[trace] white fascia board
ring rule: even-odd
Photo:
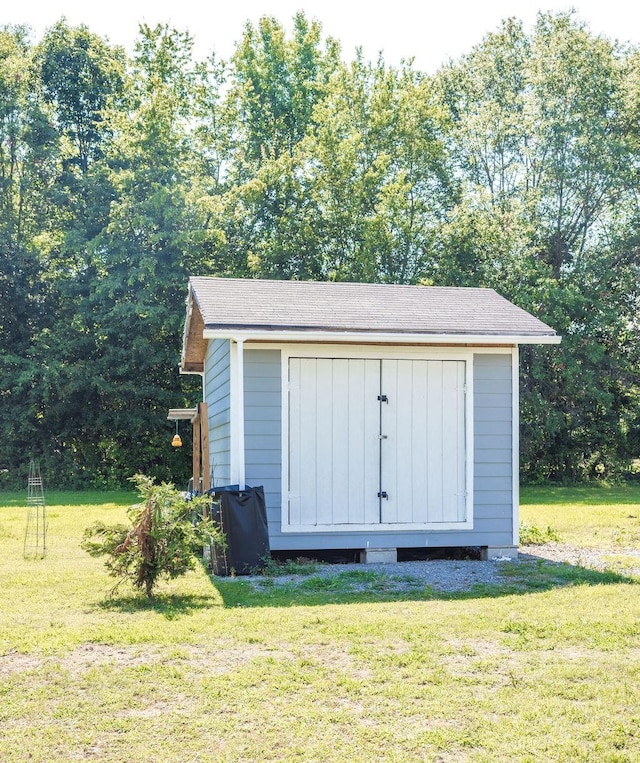
[[[204,329],[203,338],[208,339],[224,338],[239,341],[278,342],[288,342],[305,343],[309,342],[373,344],[388,343],[460,345],[506,345],[539,344],[551,345],[560,344],[562,337],[555,335],[522,336],[518,335],[489,335],[388,333],[309,331],[256,331],[224,329]]]

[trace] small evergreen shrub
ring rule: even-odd
[[[194,568],[198,557],[202,555],[203,546],[209,544],[225,545],[222,533],[207,519],[202,518],[203,505],[210,500],[207,496],[195,498],[189,501],[170,483],[155,484],[154,480],[144,475],[138,474],[131,478],[143,500],[127,509],[130,524],[107,525],[102,522],[97,522],[86,528],[81,546],[93,557],[106,556],[105,565],[111,575],[117,579],[113,592],[125,581],[130,582],[136,589],[144,591],[147,597],[151,597],[160,578],[173,579]]]

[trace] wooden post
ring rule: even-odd
[[[208,408],[207,403],[201,402],[198,406],[198,412],[200,424],[201,458],[203,487],[203,493],[211,488],[211,472],[210,461],[209,438],[208,413]]]
[[[193,487],[194,492],[197,493],[200,491],[201,463],[201,425],[199,411],[193,419],[193,454],[192,459]]]

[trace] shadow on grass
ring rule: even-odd
[[[541,486],[533,486],[521,487],[520,498],[521,505],[558,505],[573,504],[589,506],[600,505],[627,504],[636,505],[640,504],[640,484],[629,483],[620,485],[604,485],[552,486],[548,484]]]
[[[140,500],[136,492],[124,490],[58,490],[48,489],[45,485],[45,496],[47,507],[51,508],[57,506],[101,506],[107,504],[113,504],[127,506],[134,504]],[[21,507],[27,505],[27,490],[0,490],[0,507]]]
[[[113,596],[98,603],[95,608],[105,611],[112,611],[130,614],[147,611],[153,611],[161,615],[168,620],[174,620],[201,610],[208,610],[221,604],[220,598],[214,593],[211,595],[201,595],[191,594],[187,595],[159,594],[149,599],[141,594],[132,594],[120,596]]]
[[[306,576],[271,576],[244,578],[211,577],[212,584],[218,592],[225,607],[257,608],[262,607],[319,606],[329,604],[342,604],[407,601],[453,601],[529,594],[573,586],[589,586],[619,584],[640,585],[640,579],[609,571],[603,572],[566,563],[558,564],[535,558],[525,561],[499,563],[496,583],[468,583],[451,590],[443,590],[446,586],[439,587],[437,581],[429,583],[427,576],[404,574],[395,566],[392,572],[387,573],[379,570],[343,569],[337,572],[329,567],[321,567],[316,573]],[[496,564],[492,562],[478,562],[474,564]],[[457,562],[451,562],[453,570]]]

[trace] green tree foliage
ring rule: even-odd
[[[230,96],[237,122],[237,137],[244,163],[260,165],[265,159],[277,159],[285,153],[292,157],[298,143],[303,139],[313,119],[313,107],[322,99],[329,76],[339,64],[339,52],[335,42],[329,40],[326,50],[322,50],[320,25],[316,22],[309,22],[301,12],[295,15],[292,38],[288,40],[283,26],[273,17],[263,17],[256,28],[250,23],[246,24],[245,32],[233,58],[233,85]],[[242,164],[237,164],[239,175]]]
[[[132,58],[89,30],[59,21],[33,46],[25,28],[0,29],[0,411],[0,464],[20,481],[30,455],[39,457],[49,485],[120,485],[136,470],[164,480],[187,480],[190,448],[172,452],[166,409],[191,404],[201,395],[197,383],[177,374],[188,275],[221,275],[492,287],[554,326],[564,337],[561,348],[521,348],[522,468],[526,479],[576,480],[618,474],[640,451],[640,209],[637,192],[640,170],[640,54],[594,35],[572,14],[541,14],[531,33],[511,18],[460,59],[428,77],[406,62],[396,68],[357,56],[346,62],[337,41],[323,38],[320,24],[298,13],[288,29],[271,16],[246,26],[231,60],[193,61],[191,36],[165,25],[142,26]]]
[[[50,483],[80,485],[91,481],[101,485],[117,460],[103,451],[98,458],[91,455],[103,440],[91,422],[95,412],[99,409],[102,384],[95,363],[95,320],[86,306],[100,274],[93,257],[95,239],[107,221],[114,194],[106,169],[104,154],[112,134],[105,120],[105,112],[109,105],[121,105],[125,64],[124,52],[112,48],[85,27],[71,28],[61,21],[46,33],[41,43],[33,51],[33,79],[40,84],[41,98],[53,136],[52,162],[55,172],[47,200],[50,232],[46,238],[41,233],[37,239],[42,281],[48,288],[46,299],[37,306],[36,313],[50,316],[47,328],[33,335],[29,352],[34,364],[30,375],[31,387],[24,399],[28,407],[24,419],[37,422],[25,444],[25,452],[40,456]],[[115,482],[112,474],[107,481]]]
[[[320,278],[321,274],[312,240],[310,215],[299,175],[301,167],[300,145],[314,122],[314,109],[324,96],[330,77],[339,65],[339,48],[331,39],[323,47],[319,25],[299,14],[295,17],[292,38],[288,40],[282,25],[273,18],[262,18],[257,28],[249,23],[226,73],[227,92],[217,111],[228,151],[223,161],[225,166],[223,183],[210,183],[211,190],[202,194],[198,202],[205,218],[207,255],[213,271],[231,275],[268,275],[284,278]]]
[[[438,83],[452,118],[451,152],[464,183],[464,193],[443,238],[442,274],[448,283],[474,283],[492,286],[553,325],[564,337],[562,346],[552,351],[522,349],[523,465],[530,478],[579,479],[614,470],[634,454],[628,426],[638,418],[637,395],[628,393],[638,384],[637,341],[638,257],[620,247],[620,208],[635,199],[634,159],[637,130],[630,119],[628,59],[608,40],[592,35],[572,14],[541,15],[530,36],[516,20],[509,20],[460,61],[442,70]]]
[[[86,26],[71,28],[63,19],[48,30],[36,53],[36,65],[39,70],[45,101],[54,107],[55,118],[65,144],[62,148],[65,166],[76,165],[84,175],[88,172],[90,163],[102,156],[101,148],[106,138],[104,112],[110,101],[121,93],[123,84],[124,54],[121,50],[110,48],[105,41],[90,32]]]
[[[190,37],[165,27],[142,28],[126,92],[125,110],[115,109],[105,115],[112,137],[105,149],[105,160],[100,170],[112,197],[103,225],[90,242],[89,266],[93,275],[81,297],[77,322],[72,328],[75,339],[65,341],[70,350],[85,343],[83,356],[73,356],[64,369],[79,382],[74,400],[83,399],[85,408],[78,416],[64,409],[64,400],[58,399],[56,407],[64,411],[63,420],[77,425],[67,429],[67,444],[82,450],[83,468],[95,479],[123,481],[132,469],[153,472],[156,476],[186,479],[188,464],[185,457],[179,465],[167,447],[168,432],[157,424],[165,418],[167,409],[182,404],[181,380],[175,371],[180,345],[185,285],[189,271],[184,243],[187,135],[187,124],[191,98]]]
[[[197,560],[202,554],[203,546],[213,544],[224,547],[224,538],[209,518],[200,517],[209,499],[205,495],[186,503],[183,495],[168,483],[156,484],[149,477],[139,474],[131,478],[140,493],[141,502],[130,507],[128,513],[130,525],[108,525],[98,521],[85,530],[82,546],[93,557],[107,556],[105,564],[110,574],[117,579],[113,592],[124,582],[128,582],[151,598],[161,578],[174,579],[195,568]]]
[[[333,76],[325,99],[315,112],[315,126],[303,145],[302,177],[305,197],[313,207],[312,235],[319,250],[322,265],[321,276],[326,279],[413,283],[431,276],[436,235],[455,196],[455,185],[451,178],[444,148],[444,132],[441,114],[427,81],[407,66],[399,70],[386,67],[381,59],[374,67],[358,57],[351,66],[344,66]]]
[[[13,467],[16,452],[25,455],[31,438],[38,434],[43,413],[41,404],[31,408],[31,400],[38,364],[32,350],[34,338],[51,329],[54,319],[43,307],[51,295],[51,285],[44,276],[50,251],[58,235],[55,223],[55,210],[51,197],[57,170],[55,132],[49,121],[39,81],[33,70],[33,56],[25,28],[0,28],[0,347],[0,424],[4,435],[0,450],[0,460]]]
[[[456,194],[445,152],[442,112],[425,78],[407,65],[398,70],[387,67],[382,60],[372,66],[359,55],[350,66],[339,60],[339,48],[330,40],[323,49],[318,26],[297,15],[290,40],[280,24],[266,17],[255,30],[250,24],[230,66],[231,89],[223,110],[232,129],[226,181],[205,198],[209,224],[216,234],[210,237],[212,262],[217,272],[267,277],[383,281],[408,283],[417,281],[430,273],[436,232]]]

